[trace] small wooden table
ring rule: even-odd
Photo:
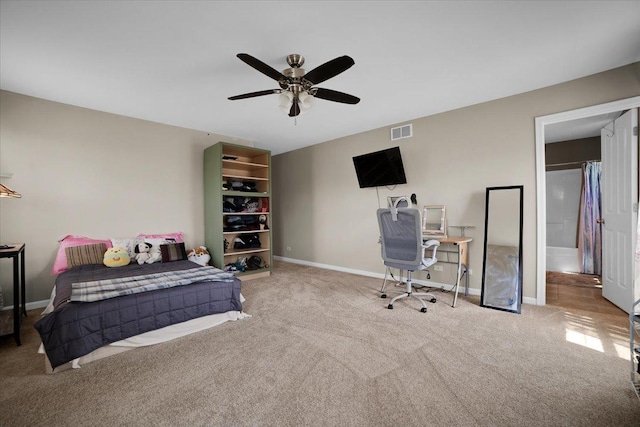
[[[25,275],[25,243],[19,243],[17,244],[9,244],[10,248],[4,249],[0,249],[0,258],[13,258],[13,314],[14,328],[13,335],[18,346],[21,346],[20,337],[20,324],[22,315],[27,316],[26,308]]]

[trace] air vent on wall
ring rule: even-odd
[[[391,139],[392,141],[404,138],[407,138],[412,137],[412,124],[407,124],[409,125],[398,126],[400,127],[395,127],[391,129]]]

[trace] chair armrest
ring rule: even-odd
[[[422,244],[423,252],[423,258],[425,258],[426,253],[427,249],[432,248],[433,248],[431,257],[429,258],[436,259],[437,248],[440,246],[440,241],[436,240],[437,239],[432,239],[427,241]]]
[[[425,241],[427,242],[423,242],[422,247],[426,249],[431,248],[429,247],[435,246],[434,250],[435,249],[440,246],[440,241],[436,239],[433,239],[429,240]]]

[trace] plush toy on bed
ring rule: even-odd
[[[187,255],[187,259],[202,266],[207,266],[211,258],[210,254],[205,246],[200,246],[199,248],[195,248],[190,251]]]
[[[141,242],[136,245],[134,249],[136,254],[135,258],[139,265],[146,263],[150,264],[160,260],[161,258],[161,253],[159,249],[154,247],[151,243],[145,242]]]
[[[126,248],[120,247],[112,247],[107,250],[104,255],[103,262],[105,266],[110,267],[119,267],[128,265],[130,262],[130,257]]]

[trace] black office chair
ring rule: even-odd
[[[414,208],[398,208],[393,207],[385,209],[377,209],[377,216],[380,230],[382,250],[382,257],[387,269],[381,291],[381,298],[386,298],[386,287],[390,273],[390,268],[400,269],[400,281],[402,281],[402,271],[407,271],[406,290],[393,298],[388,305],[388,309],[393,309],[394,302],[402,298],[414,298],[420,301],[422,305],[421,312],[427,312],[427,305],[422,297],[430,297],[429,301],[435,304],[436,298],[433,294],[425,292],[414,292],[412,286],[412,272],[426,269],[437,263],[436,252],[441,242],[434,239],[423,243],[421,211]],[[431,257],[426,256],[431,249]]]

